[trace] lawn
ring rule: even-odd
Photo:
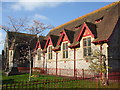
[[[2,76],[2,79],[3,83],[11,83],[15,81],[29,81],[29,74],[22,74],[24,75],[20,75],[6,76]],[[58,77],[46,75],[41,75],[38,77],[31,77],[31,80],[40,80],[38,81],[42,80],[40,81],[45,80],[49,80],[58,79],[62,79],[62,77]]]
[[[38,80],[39,82],[39,84],[37,86],[39,89],[40,87],[45,88],[118,88],[119,84],[118,82],[111,82],[109,86],[100,86],[100,84],[98,83],[95,82],[97,81],[87,80],[71,80],[67,78],[66,79],[62,77],[51,76],[47,75],[40,75],[39,77],[35,77],[31,79],[34,80]],[[23,81],[28,81],[29,74],[28,76],[28,74],[24,74],[22,75],[6,76],[4,76],[2,77],[3,85],[13,83],[16,81],[16,82]],[[32,84],[30,81],[29,83],[32,88]],[[43,82],[44,80],[45,82],[41,84],[41,82]],[[57,79],[57,83],[56,81]],[[47,82],[49,83],[46,83]]]

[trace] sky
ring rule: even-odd
[[[50,24],[54,26],[55,27],[65,23],[69,21],[74,19],[91,12],[102,7],[107,5],[113,2],[113,0],[101,0],[95,1],[90,0],[84,1],[86,0],[81,1],[75,0],[63,0],[59,1],[55,0],[3,0],[0,4],[0,25],[5,25],[7,26],[9,22],[8,16],[11,16],[15,18],[16,19],[22,18],[26,18],[27,17],[31,22],[34,18],[34,20],[38,20],[46,24]],[[1,53],[1,52],[4,48],[4,42],[6,33],[2,30],[0,30],[0,55]],[[45,35],[50,31],[48,30],[45,32],[44,33]]]

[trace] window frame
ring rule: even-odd
[[[37,52],[37,57],[38,55],[37,60],[41,60],[41,53],[42,55],[41,50],[42,49],[38,49]]]
[[[91,37],[85,37],[87,38],[83,38],[83,57],[90,56],[91,56]]]
[[[49,60],[53,58],[52,55],[53,55],[52,52],[52,46],[48,46],[48,58]]]
[[[63,59],[67,59],[68,57],[68,42],[63,42],[62,47],[62,57]]]

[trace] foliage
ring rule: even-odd
[[[92,52],[91,56],[84,57],[86,58],[84,59],[89,60],[90,64],[89,68],[90,66],[90,70],[91,68],[94,72],[95,70],[95,73],[99,74],[100,73],[106,73],[107,71],[107,69],[111,68],[105,64],[107,63],[104,61],[106,61],[106,57],[100,50],[96,49],[96,50]]]

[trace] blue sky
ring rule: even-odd
[[[16,0],[19,2],[7,2],[9,1],[4,2],[0,5],[0,9],[2,17],[2,21],[1,23],[0,21],[0,25],[7,25],[9,21],[8,16],[11,16],[15,18],[23,18],[27,17],[28,19],[32,21],[33,19],[38,20],[42,22],[47,24],[51,24],[55,27],[65,23],[76,18],[86,14],[102,7],[107,5],[111,3],[112,2],[21,2],[25,0]],[[3,48],[3,43],[5,36],[5,32],[1,30],[0,31],[0,54]],[[49,30],[45,32],[46,35],[49,31]],[[1,21],[1,17],[0,20]]]

